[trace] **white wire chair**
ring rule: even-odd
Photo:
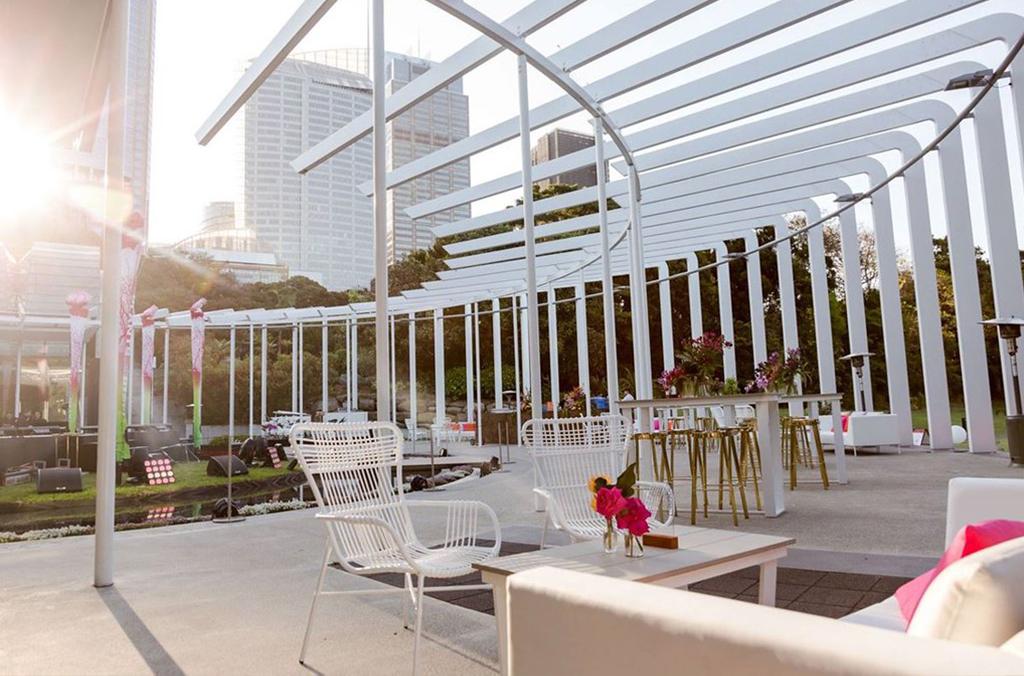
[[[367,422],[363,423],[305,423],[292,427],[290,442],[320,508],[316,516],[328,527],[327,545],[300,653],[300,663],[304,663],[315,611],[320,596],[325,594],[364,593],[368,590],[323,591],[324,575],[333,560],[337,560],[343,570],[356,575],[400,573],[405,575],[405,589],[372,590],[403,592],[403,619],[407,629],[410,603],[416,614],[413,665],[415,675],[422,624],[423,591],[488,589],[490,585],[466,585],[424,588],[424,578],[453,578],[473,573],[472,565],[496,557],[501,547],[500,527],[495,512],[486,504],[476,501],[413,501],[404,499],[402,487],[403,438],[400,429],[391,423]],[[410,507],[447,510],[444,543],[429,548],[416,537],[409,511]],[[494,532],[494,544],[478,544],[479,528],[489,520]]]
[[[564,530],[573,542],[602,538],[606,528],[606,520],[592,508],[592,495],[588,483],[591,477],[602,474],[614,480],[625,470],[628,423],[625,418],[613,414],[593,417],[528,420],[522,427],[523,443],[530,449],[535,464],[536,484],[534,491],[546,501],[546,514],[540,547],[545,546],[549,524],[558,530]],[[675,513],[673,492],[667,483],[638,481],[635,486],[637,495],[654,515],[665,514],[665,522],[653,517],[648,521],[655,528],[670,525]]]

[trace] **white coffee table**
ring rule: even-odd
[[[502,557],[473,566],[482,573],[483,582],[492,584],[499,642],[499,656],[502,675],[508,672],[507,580],[512,574],[543,566],[548,566],[675,588],[685,588],[691,584],[753,566],[759,566],[759,604],[775,606],[777,561],[785,556],[795,540],[791,538],[688,526],[673,526],[658,532],[673,533],[679,537],[679,549],[671,550],[647,547],[645,557],[638,559],[626,558],[621,548],[615,553],[605,555],[601,541],[591,541]]]

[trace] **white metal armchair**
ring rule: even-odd
[[[407,628],[409,605],[416,613],[413,670],[415,675],[422,623],[422,603],[424,590],[489,588],[485,585],[424,588],[424,578],[453,578],[472,573],[472,565],[497,556],[501,545],[500,526],[493,510],[485,503],[474,501],[411,501],[404,498],[402,488],[402,432],[391,423],[345,423],[299,424],[292,428],[291,443],[321,510],[316,515],[328,529],[327,546],[300,653],[300,664],[304,661],[317,603],[322,594],[367,593],[363,590],[323,592],[324,576],[330,563],[337,560],[343,570],[353,574],[402,573],[405,577],[405,588],[392,590],[404,594],[404,621]],[[416,537],[409,511],[410,507],[446,510],[445,541],[438,546],[428,547]],[[477,541],[480,527],[494,529],[494,544],[482,544]]]
[[[566,532],[573,542],[601,538],[606,527],[605,520],[592,509],[592,496],[588,483],[592,476],[605,475],[614,480],[626,467],[627,422],[622,416],[605,415],[594,417],[530,420],[522,426],[523,443],[531,450],[536,470],[536,492],[546,500],[546,516],[541,542],[544,548],[549,525]],[[675,513],[673,491],[666,483],[638,481],[635,486],[637,494],[653,514],[666,514],[665,522],[652,517],[649,524],[656,528],[670,524]]]

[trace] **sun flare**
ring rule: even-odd
[[[60,175],[52,145],[44,135],[15,120],[0,114],[0,152],[5,157],[0,166],[0,214],[7,220],[45,206],[55,195],[60,182]]]

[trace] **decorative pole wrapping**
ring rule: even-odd
[[[202,308],[207,302],[205,298],[200,298],[190,307],[191,327],[191,345],[193,396],[193,444],[197,450],[201,447],[202,440],[201,425],[202,421],[201,410],[201,395],[203,360],[205,337],[205,315]]]
[[[142,238],[144,231],[144,220],[139,212],[133,212],[128,219],[122,235],[120,254],[121,283],[120,288],[118,357],[119,371],[118,406],[118,427],[116,443],[116,460],[119,462],[130,458],[130,450],[125,436],[127,421],[125,406],[128,368],[131,368],[129,348],[133,329],[132,322],[134,311],[134,303],[138,272],[143,248]]]
[[[91,301],[91,295],[84,291],[76,291],[67,296],[66,300],[69,312],[70,378],[68,404],[68,430],[70,434],[78,434],[80,430],[79,426],[81,377],[83,368],[85,336],[86,332],[88,315],[88,306]]]
[[[141,364],[142,384],[140,421],[142,425],[150,424],[152,416],[153,388],[155,361],[155,315],[158,309],[155,305],[146,309],[141,315],[141,323],[142,355]]]

